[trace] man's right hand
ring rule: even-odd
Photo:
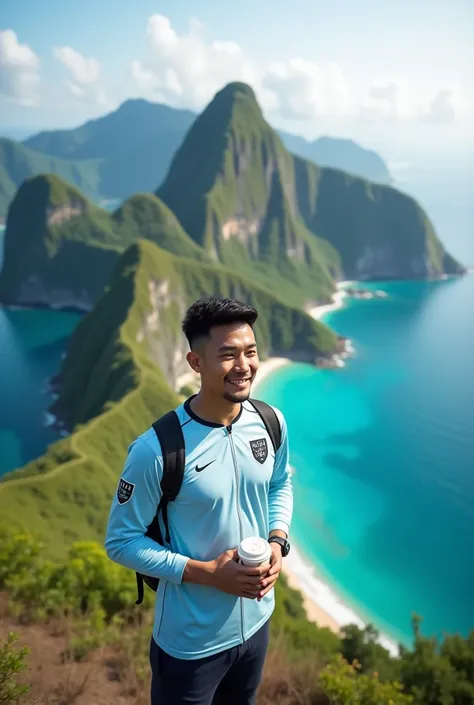
[[[238,562],[237,549],[229,550],[224,552],[213,561],[210,562],[211,566],[210,579],[209,584],[219,590],[240,597],[244,597],[254,599],[258,596],[259,590],[259,586],[263,577],[267,574],[270,569],[270,562],[257,567],[252,567],[246,566]]]
[[[203,562],[190,559],[187,563],[183,576],[183,581],[209,585],[221,591],[234,595],[251,599],[256,599],[261,588],[260,583],[263,577],[267,574],[271,567],[270,563],[255,567],[245,566],[238,562],[237,549],[225,551],[213,561]]]

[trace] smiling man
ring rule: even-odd
[[[161,546],[145,534],[156,513],[161,496],[163,465],[160,445],[153,428],[148,429],[131,444],[111,510],[105,546],[111,559],[141,573],[160,579],[155,606],[155,618],[150,649],[152,676],[151,705],[211,704],[248,705],[255,703],[268,644],[270,618],[275,604],[273,588],[281,570],[282,557],[289,552],[288,536],[293,504],[286,423],[280,410],[272,408],[280,429],[280,445],[276,445],[259,410],[248,397],[260,363],[253,327],[259,315],[254,308],[235,300],[208,297],[195,302],[187,312],[182,327],[190,347],[186,361],[201,376],[201,390],[176,409],[185,442],[185,467],[182,485],[176,499],[168,505],[169,540]],[[246,567],[237,561],[237,546],[250,535],[269,539],[272,550],[270,562],[258,567]]]

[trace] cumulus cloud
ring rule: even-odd
[[[429,121],[439,123],[453,123],[457,116],[463,114],[464,102],[462,94],[458,87],[452,87],[440,90],[432,99],[427,109],[424,114],[424,118]]]
[[[251,61],[245,57],[239,45],[230,41],[212,41],[207,44],[203,38],[203,26],[198,20],[192,20],[188,34],[178,35],[171,25],[169,19],[162,15],[156,14],[149,18],[147,25],[147,35],[150,52],[146,61],[133,60],[131,70],[136,88],[141,95],[153,99],[166,101],[173,105],[200,109],[228,82],[238,80],[248,82],[254,86],[258,81],[258,75]]]
[[[62,63],[69,73],[71,78],[65,84],[70,94],[79,99],[94,102],[101,105],[107,104],[107,98],[105,92],[100,83],[100,64],[98,60],[94,58],[88,58],[72,48],[67,47],[58,47],[54,49],[54,56]]]
[[[264,87],[273,92],[275,97],[273,109],[283,118],[296,119],[311,119],[318,116],[348,116],[354,114],[354,97],[346,79],[337,63],[330,63],[327,67],[322,67],[316,63],[302,58],[294,58],[284,62],[277,62],[270,64],[264,75],[262,83]]]
[[[232,81],[244,81],[251,85],[266,113],[273,118],[310,121],[321,117],[345,120],[354,119],[376,121],[415,121],[450,122],[459,114],[460,96],[452,89],[439,89],[437,93],[422,100],[418,93],[412,91],[407,81],[399,78],[374,80],[366,89],[352,85],[337,62],[324,65],[299,57],[257,65],[235,42],[226,40],[206,41],[204,25],[196,19],[191,19],[187,34],[179,34],[165,15],[155,14],[150,17],[146,27],[148,54],[146,60],[135,59],[131,65],[131,74],[136,93],[150,99],[168,103],[176,107],[202,109],[222,86]]]
[[[0,92],[10,100],[29,107],[39,104],[39,59],[28,45],[19,43],[16,33],[12,30],[0,30]]]

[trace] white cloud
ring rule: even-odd
[[[354,114],[354,97],[340,67],[335,63],[331,63],[324,68],[313,62],[300,58],[294,58],[285,62],[277,62],[270,64],[263,78],[263,86],[273,92],[275,97],[273,109],[283,118],[296,119],[311,119],[318,116],[348,116]]]
[[[203,38],[203,25],[195,19],[191,20],[189,34],[178,35],[167,18],[157,13],[148,19],[147,34],[150,50],[148,59],[144,61],[134,60],[131,67],[135,85],[141,95],[151,99],[166,101],[175,106],[201,109],[227,82],[241,80],[254,85],[258,82],[258,75],[251,61],[245,57],[239,45],[230,41],[213,41],[207,44]]]
[[[222,40],[209,41],[205,39],[205,27],[199,20],[192,18],[187,34],[178,34],[167,17],[157,14],[150,16],[147,25],[148,53],[146,60],[135,59],[131,65],[131,73],[136,93],[150,99],[168,103],[176,107],[185,107],[201,110],[223,86],[232,81],[244,81],[251,85],[265,111],[275,120],[311,121],[319,117],[343,122],[355,119],[374,122],[429,120],[433,122],[450,122],[459,115],[460,95],[453,89],[439,88],[435,95],[421,97],[405,79],[376,79],[366,90],[351,83],[340,66],[334,62],[324,65],[299,57],[258,66],[234,41]]]
[[[28,45],[19,43],[16,33],[12,30],[0,30],[0,92],[10,100],[29,107],[37,105],[39,101],[39,59]]]
[[[72,80],[67,80],[65,84],[68,90],[74,97],[102,105],[106,105],[108,101],[105,92],[100,83],[100,64],[98,60],[94,58],[87,58],[77,51],[70,47],[58,47],[54,49],[54,54],[59,61],[65,66],[71,76]]]
[[[459,88],[455,86],[450,88],[445,88],[439,91],[432,99],[424,116],[428,121],[439,123],[452,123],[459,116],[463,114],[465,105],[465,101]]]
[[[368,95],[361,108],[361,114],[371,118],[380,119],[403,120],[410,119],[416,113],[416,109],[410,96],[407,82],[401,79],[393,80],[379,80],[373,82]]]

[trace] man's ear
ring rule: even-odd
[[[186,355],[186,359],[188,363],[193,370],[194,372],[199,373],[201,372],[201,368],[200,359],[199,355],[195,352],[193,351],[189,351]]]

